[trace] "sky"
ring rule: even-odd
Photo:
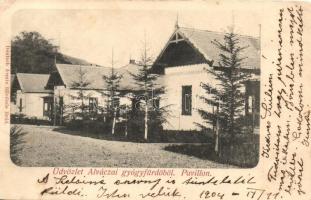
[[[234,25],[237,33],[258,37],[260,29],[259,26],[259,13],[254,11],[250,12],[246,9],[242,10],[238,10],[215,8],[201,10],[174,10],[170,9],[162,10],[159,9],[155,10],[133,9],[125,10],[67,10],[62,9],[54,10],[21,10],[15,13],[12,20],[12,37],[16,36],[22,31],[37,31],[54,44],[60,46],[60,51],[65,54],[83,59],[93,63],[109,67],[111,64],[113,50],[114,64],[115,67],[121,67],[127,64],[130,59],[139,59],[145,38],[151,54],[154,60],[164,47],[169,38],[173,32],[177,17],[179,26],[184,27],[223,32],[228,30],[228,26]]]

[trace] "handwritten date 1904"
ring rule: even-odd
[[[213,192],[206,190],[205,190],[201,192],[199,196],[201,200],[202,199],[223,199],[225,195],[224,193],[217,192]]]

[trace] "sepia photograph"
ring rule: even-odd
[[[41,9],[31,10],[25,9],[14,13],[11,23],[11,101],[10,157],[13,163],[22,167],[72,167],[161,168],[255,168],[259,159],[261,47],[261,26],[258,20],[258,13],[225,9],[221,11],[143,10],[95,10]]]

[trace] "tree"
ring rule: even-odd
[[[112,135],[114,135],[115,131],[116,117],[117,111],[119,104],[120,95],[119,84],[122,78],[122,75],[119,75],[116,71],[115,73],[114,67],[113,52],[112,55],[112,60],[111,73],[107,76],[104,75],[103,78],[106,84],[106,92],[104,92],[104,94],[107,98],[106,104],[107,106],[107,114],[110,116],[112,116]]]
[[[11,73],[38,73],[47,74],[51,72],[51,70],[55,69],[55,62],[56,60],[62,63],[69,63],[65,59],[62,54],[58,53],[58,47],[54,45],[48,40],[43,37],[40,33],[36,32],[22,32],[13,39],[11,44],[12,52],[12,59],[11,64],[12,68]]]
[[[77,115],[83,120],[84,120],[88,117],[87,116],[88,113],[86,112],[87,106],[85,103],[85,100],[89,99],[90,94],[86,94],[85,90],[91,83],[88,79],[87,81],[86,73],[87,72],[83,70],[81,66],[80,67],[78,71],[78,78],[76,81],[72,82],[72,87],[77,89],[77,94],[71,94],[70,96],[73,100],[77,100],[79,102],[77,103],[73,103],[69,105],[69,108],[72,110],[73,114],[72,112],[74,119]],[[78,111],[76,114],[76,110],[78,110]]]
[[[166,120],[166,116],[167,112],[166,107],[160,107],[159,104],[161,98],[161,94],[163,94],[166,88],[158,86],[160,85],[156,82],[159,77],[159,75],[153,73],[152,66],[152,58],[149,54],[149,50],[145,40],[143,49],[140,60],[138,63],[139,68],[138,73],[134,74],[135,73],[130,73],[136,83],[138,90],[135,91],[135,100],[140,104],[138,105],[143,105],[144,109],[143,114],[144,112],[144,139],[148,141],[148,130],[150,121],[161,124]]]
[[[206,72],[212,74],[215,78],[217,82],[216,86],[209,83],[202,83],[202,88],[206,91],[207,95],[199,96],[206,103],[216,108],[216,112],[209,112],[203,109],[198,109],[198,111],[205,123],[201,124],[197,123],[197,125],[203,129],[207,129],[207,124],[211,125],[216,125],[216,134],[215,151],[218,152],[218,148],[219,133],[230,136],[231,143],[232,143],[235,135],[242,132],[242,128],[243,124],[241,122],[242,118],[242,114],[244,107],[245,95],[243,91],[243,81],[246,80],[249,75],[241,71],[242,60],[246,59],[241,57],[240,54],[246,47],[240,47],[237,35],[232,30],[224,35],[224,44],[216,40],[212,41],[214,45],[222,51],[219,55],[220,59],[217,67],[209,68],[205,68]]]

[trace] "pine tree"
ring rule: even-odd
[[[135,91],[135,96],[136,100],[141,101],[144,108],[143,114],[144,112],[144,139],[147,140],[149,139],[149,135],[148,131],[150,122],[150,118],[154,122],[161,124],[166,120],[165,114],[167,114],[166,107],[160,107],[159,104],[161,98],[161,94],[163,94],[165,89],[164,87],[160,87],[157,83],[157,79],[159,78],[159,75],[152,73],[152,58],[149,54],[149,50],[145,40],[144,47],[142,52],[140,61],[138,61],[139,70],[137,74],[130,73],[135,81],[137,86],[138,86],[139,90]]]
[[[232,143],[235,135],[242,132],[242,114],[244,107],[245,95],[243,89],[243,81],[247,79],[249,75],[241,71],[242,62],[245,58],[241,58],[240,54],[246,47],[240,47],[238,36],[232,31],[225,34],[223,44],[219,41],[215,40],[212,43],[221,50],[220,56],[220,60],[217,67],[209,68],[205,68],[206,72],[212,74],[216,81],[216,86],[207,82],[201,84],[203,89],[206,91],[206,95],[200,96],[203,101],[214,108],[214,112],[209,112],[203,109],[198,109],[198,111],[204,121],[204,124],[196,124],[203,129],[206,129],[210,125],[216,125],[216,134],[215,151],[218,152],[218,141],[220,134],[229,136]]]
[[[112,60],[111,73],[107,76],[104,75],[103,78],[106,84],[106,90],[104,93],[104,94],[107,98],[106,104],[107,106],[107,114],[110,116],[112,116],[112,135],[114,135],[115,131],[116,117],[118,106],[118,102],[120,98],[120,96],[119,85],[122,78],[122,75],[120,75],[114,70],[114,66],[113,53],[112,54]]]
[[[81,119],[84,120],[88,117],[87,116],[88,113],[86,112],[87,106],[85,103],[85,100],[89,99],[89,95],[86,94],[85,90],[91,83],[88,79],[87,81],[86,73],[87,72],[83,70],[81,66],[80,65],[78,72],[78,78],[77,80],[72,82],[72,87],[77,89],[77,94],[71,94],[70,96],[73,100],[77,100],[79,102],[77,103],[73,103],[69,105],[69,108],[73,111],[74,119],[77,114],[75,111],[78,110],[82,112],[78,112],[78,117],[80,114]]]

